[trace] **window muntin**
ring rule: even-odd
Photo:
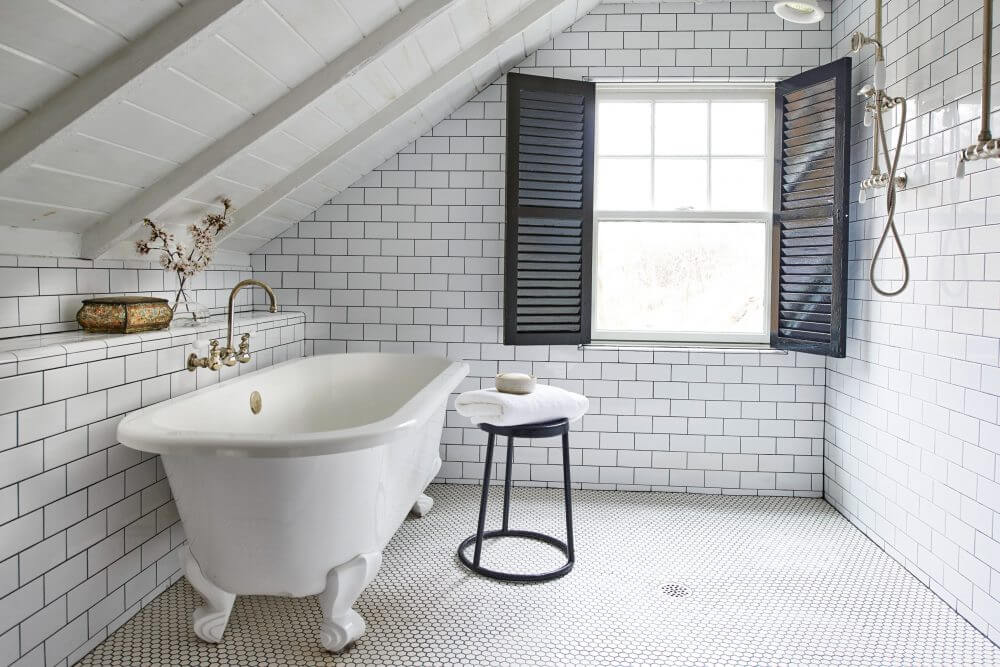
[[[679,88],[666,85],[646,87],[610,85],[598,87],[593,308],[594,339],[621,341],[735,342],[762,343],[769,339],[770,221],[773,127],[773,87]]]

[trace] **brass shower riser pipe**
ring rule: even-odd
[[[992,138],[990,126],[991,104],[991,71],[992,49],[992,0],[984,0],[983,7],[982,67],[981,114],[980,132],[977,138],[977,143],[960,150],[958,164],[957,177],[961,178],[964,174],[964,163],[994,157],[1000,157],[1000,144]]]
[[[984,142],[971,145],[960,151],[961,160],[966,161],[972,161],[994,157],[1000,157],[1000,140],[992,139]]]

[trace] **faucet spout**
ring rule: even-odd
[[[235,364],[237,360],[233,343],[233,327],[235,300],[238,293],[245,287],[256,286],[262,288],[267,293],[270,303],[270,312],[275,313],[278,309],[278,304],[276,296],[271,287],[262,281],[251,279],[247,279],[239,282],[235,285],[230,294],[228,304],[227,331],[227,342],[223,356],[225,365],[231,365]]]
[[[233,345],[233,332],[235,301],[238,292],[246,287],[257,286],[265,290],[270,300],[270,312],[277,312],[278,308],[277,298],[272,288],[262,281],[249,279],[238,282],[230,293],[228,304],[227,333],[227,342],[225,347],[220,350],[218,340],[210,340],[210,351],[208,357],[199,357],[196,351],[188,355],[187,369],[193,372],[200,368],[207,368],[213,371],[219,370],[221,365],[230,366],[251,361],[249,337],[249,333],[243,334],[238,350]]]

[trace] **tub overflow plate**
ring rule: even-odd
[[[262,408],[262,400],[260,392],[255,390],[251,393],[250,398],[250,407],[251,411],[254,415],[259,414]]]

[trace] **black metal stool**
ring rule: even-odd
[[[482,493],[477,532],[463,541],[458,548],[458,556],[461,562],[472,571],[484,576],[499,580],[519,582],[540,582],[554,579],[565,575],[572,569],[575,561],[572,526],[571,486],[569,452],[569,423],[566,418],[543,423],[509,426],[496,426],[483,423],[479,427],[489,434],[487,444]],[[512,481],[514,438],[541,438],[562,434],[562,448],[566,527],[566,541],[534,531],[522,530],[509,529],[509,504]],[[482,567],[480,563],[483,541],[490,538],[515,537],[532,539],[549,544],[561,550],[566,556],[566,563],[558,568],[547,572],[535,574],[509,573]],[[490,476],[496,435],[507,435],[507,449],[502,526],[500,530],[484,531],[489,491]],[[474,542],[475,548],[471,562],[465,552]]]

